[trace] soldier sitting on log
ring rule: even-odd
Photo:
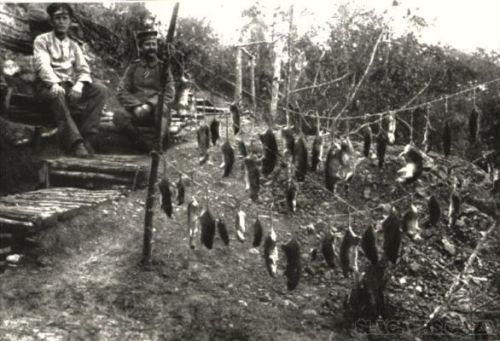
[[[154,116],[161,88],[160,73],[162,61],[157,56],[158,49],[157,36],[157,31],[148,30],[137,34],[141,57],[133,61],[127,68],[118,86],[118,100],[125,110],[116,112],[113,118],[113,122],[120,130],[123,133],[133,141],[135,147],[142,152],[148,152],[152,149],[152,145],[146,141],[144,137],[138,130],[138,125],[153,124],[155,120]],[[161,121],[163,142],[165,146],[165,138],[168,127],[167,117],[169,108],[174,99],[175,91],[173,78],[169,66],[167,70],[168,74],[165,91],[163,107],[163,116]]]
[[[68,33],[73,17],[73,11],[69,4],[63,3],[54,3],[47,6],[47,11],[53,31],[37,36],[34,42],[34,60],[37,77],[35,88],[36,95],[42,102],[47,103],[57,122],[60,141],[63,146],[69,149],[70,154],[79,157],[87,157],[94,153],[95,139],[98,132],[100,117],[106,100],[107,88],[102,84],[92,79],[89,66],[80,47],[75,41],[68,37]],[[79,102],[86,102],[86,109],[79,125],[76,124],[69,109],[70,105]]]

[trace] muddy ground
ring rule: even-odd
[[[474,322],[480,319],[488,320],[489,326],[498,328],[499,295],[500,241],[498,229],[491,234],[473,265],[468,282],[454,294],[449,307],[437,320],[451,327],[445,330],[434,323],[434,329],[421,329],[429,315],[442,301],[455,276],[460,272],[483,234],[494,224],[494,218],[466,203],[455,233],[445,228],[449,191],[444,168],[455,162],[462,177],[469,179],[464,191],[467,195],[484,198],[488,196],[486,175],[453,157],[445,160],[432,153],[439,165],[427,172],[419,182],[414,201],[418,209],[422,226],[427,218],[426,198],[431,192],[438,196],[443,212],[439,228],[424,229],[421,243],[404,238],[402,257],[394,269],[386,291],[393,329],[372,325],[370,337],[358,326],[347,321],[344,315],[344,301],[352,285],[352,279],[346,279],[339,269],[329,269],[321,256],[313,260],[311,254],[329,227],[336,235],[338,244],[348,224],[347,207],[340,197],[364,213],[352,214],[353,229],[360,234],[370,224],[376,226],[385,212],[382,204],[397,200],[396,205],[401,212],[409,208],[411,188],[394,185],[395,172],[403,163],[395,157],[403,147],[390,147],[387,166],[384,171],[378,171],[373,160],[363,160],[348,191],[342,185],[336,197],[324,191],[322,174],[310,174],[300,190],[297,213],[286,213],[283,200],[284,170],[263,186],[258,206],[252,203],[245,192],[241,164],[238,160],[230,178],[221,178],[219,144],[211,153],[211,162],[198,167],[194,132],[190,132],[183,141],[167,152],[168,173],[173,182],[177,180],[179,170],[187,173],[195,169],[194,183],[188,190],[188,197],[194,194],[203,206],[207,201],[211,211],[224,217],[230,231],[231,244],[227,248],[217,236],[212,250],[206,249],[198,242],[194,251],[187,246],[186,206],[175,206],[173,219],[167,218],[156,202],[154,221],[154,263],[148,270],[141,267],[145,190],[133,192],[121,200],[105,204],[41,233],[19,263],[0,274],[0,340],[366,340],[471,339]],[[301,244],[303,276],[296,290],[288,291],[282,273],[285,265],[282,257],[278,277],[272,278],[268,275],[262,257],[262,248],[251,248],[251,237],[244,244],[237,241],[234,228],[235,208],[239,203],[247,214],[247,234],[252,232],[251,226],[258,213],[266,231],[270,225],[270,204],[274,200],[276,209],[273,221],[280,245],[295,237]],[[360,251],[360,270],[365,268],[367,262]],[[244,137],[249,136],[251,124],[246,123]],[[367,185],[371,193],[362,192]],[[366,181],[369,172],[373,180]]]

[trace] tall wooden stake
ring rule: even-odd
[[[158,98],[155,116],[155,142],[152,153],[150,174],[149,178],[145,208],[144,238],[143,241],[143,256],[142,261],[143,265],[150,265],[152,256],[153,232],[153,221],[155,197],[155,188],[158,172],[159,161],[162,150],[162,129],[163,105],[166,88],[167,77],[170,60],[169,46],[173,41],[177,16],[178,15],[179,3],[177,2],[174,7],[166,39],[167,45],[165,60],[162,64],[160,75],[161,75],[161,91]],[[168,125],[166,133],[168,135]]]
[[[289,26],[288,39],[288,66],[286,83],[285,92],[285,105],[286,117],[287,127],[289,127],[291,123],[293,123],[291,118],[289,106],[290,98],[290,93],[292,74],[293,66],[292,68],[293,56],[293,52],[292,45],[293,41],[292,37],[293,27],[293,18],[294,8],[293,3],[290,8]]]
[[[279,86],[281,75],[281,52],[282,44],[278,41],[276,41],[273,46],[273,68],[272,89],[270,105],[270,116],[268,119],[272,121],[276,119],[279,96]],[[272,40],[274,41],[276,33],[277,19],[277,10],[273,15],[273,36]]]

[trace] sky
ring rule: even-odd
[[[399,6],[392,6],[393,0],[351,0],[354,5],[360,8],[374,9],[380,13],[388,10],[385,15],[392,20],[395,32],[402,32],[408,28],[400,18],[410,9],[413,13],[423,17],[430,26],[420,32],[422,42],[435,44],[440,43],[449,45],[458,49],[470,52],[478,48],[500,52],[500,0],[398,0]],[[237,42],[242,23],[241,12],[252,4],[254,0],[181,0],[180,5],[179,16],[188,16],[206,19],[220,37],[223,43],[230,44]],[[261,4],[267,4],[268,21],[274,8],[278,6],[287,9],[293,2],[295,14],[294,20],[300,32],[306,32],[311,25],[323,26],[331,17],[335,4],[347,0],[261,0]],[[168,23],[174,0],[147,1],[147,7],[164,22]]]

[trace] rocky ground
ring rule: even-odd
[[[381,171],[376,168],[374,160],[363,159],[348,190],[341,185],[336,196],[323,190],[323,174],[310,174],[300,189],[297,213],[287,213],[283,201],[285,171],[279,172],[262,187],[259,204],[252,203],[245,192],[241,162],[237,160],[231,177],[222,178],[220,146],[211,149],[211,162],[198,167],[195,133],[189,131],[185,140],[167,152],[167,174],[175,183],[179,172],[194,172],[194,183],[188,189],[188,198],[194,195],[216,215],[222,215],[230,231],[230,243],[228,248],[216,237],[213,250],[208,250],[198,243],[195,250],[189,250],[186,220],[186,206],[176,206],[172,220],[167,218],[156,202],[154,220],[154,261],[151,268],[143,269],[141,264],[145,190],[133,192],[119,201],[106,204],[43,232],[17,265],[0,274],[0,340],[333,340],[404,339],[411,340],[469,338],[475,322],[480,319],[492,321],[489,326],[499,328],[498,321],[500,287],[500,233],[497,228],[488,237],[462,284],[451,296],[450,303],[436,321],[447,323],[448,329],[422,329],[430,314],[440,304],[454,279],[463,269],[482,236],[496,223],[488,191],[490,184],[485,173],[454,157],[445,158],[430,152],[429,168],[415,187],[414,203],[419,210],[420,223],[424,228],[427,218],[427,197],[432,193],[438,198],[443,213],[438,228],[422,229],[422,240],[415,242],[404,236],[400,261],[392,270],[386,293],[393,325],[373,325],[370,337],[355,324],[348,323],[344,315],[344,301],[352,286],[352,279],[346,279],[339,269],[330,269],[321,257],[311,257],[326,231],[331,228],[337,238],[337,247],[348,224],[348,212],[351,211],[353,231],[361,234],[368,225],[377,226],[392,201],[401,213],[409,208],[412,189],[395,184],[395,172],[404,163],[396,157],[403,147],[389,147],[387,167]],[[247,234],[258,213],[266,232],[270,226],[270,204],[274,201],[276,209],[273,222],[281,246],[293,237],[300,242],[302,257],[302,278],[296,290],[288,291],[282,273],[286,263],[281,253],[278,278],[271,278],[265,268],[261,248],[252,248],[250,240],[241,244],[235,237],[234,222],[238,204],[247,214]],[[462,181],[462,214],[454,231],[445,228],[450,188],[446,169],[456,165],[454,172]],[[246,122],[243,127],[245,139],[263,129]],[[360,271],[364,270],[367,263],[360,250]],[[351,203],[350,211],[344,201]]]

